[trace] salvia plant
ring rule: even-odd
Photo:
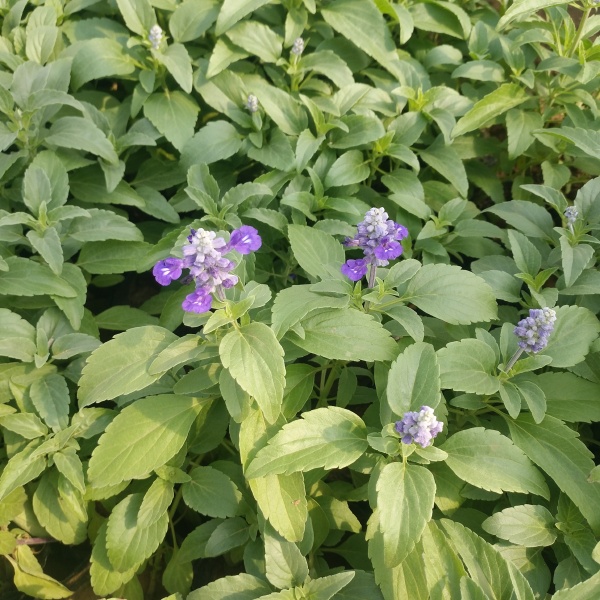
[[[136,600],[594,600],[600,597],[600,436],[600,274],[597,268],[600,221],[600,14],[593,0],[426,0],[0,0],[0,595],[1,599],[91,597]]]

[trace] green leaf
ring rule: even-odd
[[[523,273],[528,273],[534,278],[540,270],[542,258],[540,253],[535,246],[531,243],[527,237],[520,233],[509,229],[508,236],[513,257],[518,268]]]
[[[65,378],[57,374],[50,374],[45,377],[36,379],[32,384],[29,392],[30,398],[35,408],[47,425],[55,432],[67,427],[69,419],[70,395]]]
[[[127,26],[130,30],[144,37],[150,29],[156,22],[156,17],[149,0],[116,0],[120,11]]]
[[[29,259],[17,257],[10,257],[5,260],[9,271],[0,271],[0,294],[20,296],[53,295],[68,298],[75,298],[78,294],[67,281],[54,273],[46,266]]]
[[[552,596],[553,600],[595,600],[600,593],[600,571],[585,581],[578,584],[572,587],[560,590]]]
[[[271,423],[275,422],[280,413],[285,381],[285,367],[283,359],[284,352],[271,329],[266,324],[256,322],[232,330],[223,339],[219,347],[219,353],[224,366],[242,389],[255,398],[266,418]]]
[[[542,390],[546,396],[547,414],[563,421],[572,422],[584,422],[588,423],[600,421],[600,384],[582,378],[567,372],[548,372],[536,377],[535,382]]]
[[[148,326],[130,329],[116,336],[93,352],[87,360],[79,384],[78,395],[81,407],[143,389],[158,379],[162,374],[149,374],[148,369],[157,356],[172,343],[179,339],[174,334],[163,328],[155,326]]]
[[[165,92],[151,94],[144,104],[144,114],[152,123],[178,150],[182,150],[186,142],[191,139],[193,135],[199,108],[195,101],[188,95],[180,91]]]
[[[313,579],[303,586],[303,592],[316,600],[330,600],[334,595],[337,599],[337,593],[348,585],[354,579],[355,573],[352,571],[338,573],[324,577]]]
[[[559,532],[554,528],[555,520],[552,514],[543,506],[526,504],[508,508],[498,512],[484,521],[482,526],[485,531],[498,537],[509,541],[514,544],[529,547],[551,546],[555,541]]]
[[[152,246],[145,242],[127,242],[108,240],[99,242],[89,242],[85,244],[79,255],[77,265],[89,273],[106,275],[111,274],[118,274],[139,269],[138,265],[143,263]]]
[[[587,481],[588,474],[593,467],[592,454],[578,438],[578,434],[554,417],[547,416],[541,424],[535,424],[531,415],[523,414],[516,421],[509,420],[508,423],[513,441],[531,460],[547,473],[561,490],[570,498],[590,524],[596,535],[600,530],[600,515],[595,508],[600,501],[600,487]]]
[[[335,30],[377,61],[392,74],[399,77],[402,70],[398,65],[398,59],[395,46],[386,22],[372,0],[336,0],[321,8],[321,13],[326,22]]]
[[[324,309],[314,310],[300,322],[301,333],[291,329],[286,336],[295,344],[307,351],[330,359],[375,361],[392,360],[396,357],[397,346],[386,329],[370,315],[364,313],[354,309]]]
[[[534,600],[534,595],[526,579],[517,568],[503,558],[498,550],[461,524],[443,518],[440,523],[455,549],[464,563],[471,577],[480,588],[485,591],[485,597],[506,600]],[[478,600],[480,596],[471,596]]]
[[[73,57],[71,76],[71,83],[75,91],[86,83],[93,80],[108,77],[122,77],[132,74],[135,69],[135,64],[132,58],[125,53],[122,45],[115,40],[105,36],[97,38],[79,41],[73,44],[67,49],[66,54]]]
[[[50,535],[65,544],[79,544],[87,538],[87,503],[83,499],[82,493],[69,483],[63,476],[54,469],[44,474],[39,483],[33,496],[33,510],[40,523]]]
[[[248,14],[264,5],[269,3],[272,0],[224,0],[216,23],[215,33],[218,37]]]
[[[185,0],[176,7],[169,20],[169,28],[175,42],[187,42],[196,40],[201,37],[216,20],[220,9],[220,4],[218,0]]]
[[[187,596],[187,600],[234,600],[256,600],[270,593],[271,588],[265,581],[247,573],[241,573],[234,576],[229,576],[221,578],[201,588],[194,590]]]
[[[188,506],[201,514],[213,517],[223,518],[236,516],[241,499],[241,495],[236,486],[227,475],[213,468],[201,466],[195,468],[189,472],[192,481],[182,484],[183,499]]]
[[[0,355],[9,357],[26,362],[32,362],[33,358],[36,353],[35,332],[35,328],[29,323],[13,312],[5,308],[0,308]]]
[[[218,556],[242,545],[247,542],[249,535],[248,524],[242,517],[229,518],[219,524],[212,533],[206,545],[204,553],[206,557]]]
[[[467,338],[457,342],[452,342],[437,352],[441,379],[441,387],[461,391],[483,395],[488,395],[498,391],[500,383],[495,374],[497,363],[496,355],[490,346],[481,340]]]
[[[162,466],[180,450],[198,413],[200,405],[196,399],[190,397],[164,394],[141,399],[126,407],[108,426],[100,438],[89,462],[88,477],[91,485],[96,488],[114,485],[126,480],[144,478],[153,470]]]
[[[86,491],[82,464],[74,449],[66,448],[61,451],[53,454],[53,460],[58,470],[73,487],[83,495]]]
[[[313,228],[300,225],[288,225],[288,235],[293,253],[300,266],[311,276],[320,279],[342,278],[340,269],[345,260],[345,253],[343,247],[333,236]]]
[[[561,254],[561,259],[565,280],[565,286],[570,287],[577,279],[590,262],[594,254],[594,250],[590,245],[584,244],[578,244],[572,247],[569,241],[565,236],[561,236],[560,240]]]
[[[499,30],[504,28],[510,23],[515,20],[524,20],[531,15],[541,10],[555,6],[566,4],[565,0],[516,0],[503,15],[497,26]]]
[[[181,159],[182,163],[186,169],[195,164],[202,163],[211,164],[217,161],[228,158],[235,154],[240,148],[242,144],[242,140],[233,125],[225,121],[216,120],[218,121],[212,121],[199,130],[193,137],[188,140],[183,149]]]
[[[106,534],[108,521],[104,521],[98,531],[92,550],[90,572],[92,586],[95,593],[103,596],[111,594],[132,578],[135,574],[136,568],[123,572],[117,571],[112,565],[109,559],[106,547]]]
[[[264,536],[265,550],[265,574],[270,583],[278,588],[292,588],[296,586],[302,585],[308,576],[308,564],[297,545],[286,540],[270,528],[266,528]]]
[[[106,534],[106,550],[111,564],[116,571],[124,572],[135,569],[155,552],[167,532],[169,519],[167,510],[153,523],[142,522],[139,517],[140,509],[145,496],[137,492],[126,497],[114,507],[108,519]]]
[[[554,225],[550,214],[544,207],[532,202],[517,200],[506,202],[493,206],[485,210],[499,216],[516,229],[524,234],[528,237],[535,237],[545,239],[553,237],[553,229]]]
[[[35,454],[35,452],[38,442],[33,442],[23,450],[12,456],[8,462],[3,468],[0,478],[0,501],[3,500],[16,489],[28,483],[40,475],[44,470],[47,462],[43,455],[41,456]]]
[[[529,112],[517,109],[510,109],[506,115],[506,123],[508,138],[508,155],[510,159],[515,159],[525,153],[535,140],[532,134],[534,130],[539,129],[543,127],[543,120],[541,114],[534,112]]]
[[[143,241],[143,236],[140,230],[132,223],[127,219],[108,210],[98,209],[93,208],[88,210],[90,217],[80,217],[73,219],[68,229],[69,236],[81,242],[103,241],[107,240],[136,241]]]
[[[306,471],[319,467],[327,469],[344,467],[358,459],[367,448],[367,433],[363,421],[351,411],[336,407],[328,407],[302,413],[302,419],[287,424],[270,440],[268,445],[259,451],[246,470],[246,477],[250,479],[267,475],[283,473],[288,474],[298,471]]]
[[[26,439],[30,440],[47,435],[48,429],[35,413],[21,412],[6,414],[0,417],[0,423],[4,429],[11,431]]]
[[[441,448],[449,454],[446,463],[458,477],[478,488],[499,493],[509,491],[536,494],[549,499],[548,488],[543,477],[519,447],[513,445],[510,439],[493,430],[488,430],[478,427],[457,432],[448,438]]]
[[[117,305],[108,309],[95,316],[96,323],[99,329],[118,331],[124,331],[130,328],[139,327],[158,324],[158,319],[150,315],[143,310],[124,305]]]
[[[60,237],[55,227],[48,227],[41,233],[34,230],[27,231],[27,238],[33,247],[46,262],[52,271],[57,275],[61,274],[64,260],[62,247]]]
[[[163,64],[179,85],[188,95],[192,90],[192,82],[193,78],[192,71],[192,62],[186,48],[183,44],[175,43],[170,45],[163,51],[153,50],[153,55],[157,60]],[[172,109],[173,115],[181,108],[179,106]],[[189,101],[193,102],[190,97]]]
[[[469,184],[463,162],[453,148],[444,144],[442,135],[429,148],[420,151],[420,155],[424,162],[437,171],[453,185],[461,196],[466,197],[468,192]]]
[[[352,148],[375,141],[381,138],[385,135],[385,130],[380,120],[374,116],[360,115],[350,115],[340,120],[348,127],[349,131],[345,132],[340,129],[332,131],[329,145],[334,148],[345,149]],[[314,57],[316,54],[311,54],[301,60],[305,63],[306,59]]]
[[[424,337],[424,326],[421,317],[412,309],[403,305],[397,304],[381,310],[386,314],[391,317],[402,326],[407,333],[417,342],[422,342]]]
[[[407,347],[392,364],[388,374],[387,391],[387,399],[390,407],[394,413],[400,417],[407,411],[419,410],[424,405],[434,408],[440,403],[440,370],[438,364],[437,357],[433,348],[430,344],[422,343],[416,343]]]
[[[406,558],[420,538],[429,520],[431,519],[435,493],[435,482],[432,474],[424,467],[396,462],[385,466],[377,479],[377,507],[379,511],[379,528],[383,534],[385,564],[390,567],[397,566]]]
[[[554,329],[550,336],[548,344],[540,355],[552,357],[552,367],[570,367],[582,362],[589,351],[591,343],[597,338],[600,330],[600,324],[596,316],[587,308],[575,306],[560,306],[556,311],[556,320]]]
[[[304,55],[299,64],[300,68],[317,72],[324,75],[340,88],[354,84],[353,74],[344,60],[331,50],[323,50]],[[361,121],[355,120],[354,123],[362,123],[349,134],[358,142],[354,143],[351,139],[339,140],[331,147],[346,148],[376,140],[383,136],[385,132],[379,119],[371,119],[361,115],[351,115],[346,119],[353,119],[353,117],[359,117]]]
[[[452,132],[452,137],[457,137],[469,132],[483,127],[487,125],[496,118],[504,113],[528,100],[529,96],[520,85],[512,83],[505,83],[479,101],[462,117],[458,121]]]
[[[327,173],[324,182],[325,189],[358,183],[366,179],[370,173],[370,169],[362,154],[359,150],[351,150],[338,157]],[[365,3],[370,0],[364,0]]]
[[[90,120],[82,117],[62,117],[53,123],[48,134],[45,138],[45,142],[49,143],[56,146],[86,151],[101,157],[113,164],[118,163],[118,157],[111,143],[100,129]]]
[[[227,31],[227,36],[236,46],[240,47],[248,52],[257,56],[264,62],[269,63],[275,63],[281,56],[283,40],[272,28],[259,22],[247,20],[238,23],[233,27]]]
[[[430,264],[422,267],[410,281],[405,295],[402,299],[415,305],[425,312],[450,324],[467,324],[495,319],[497,314],[497,308],[493,292],[487,283],[472,273],[455,266],[440,264]]]

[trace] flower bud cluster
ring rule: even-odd
[[[406,412],[401,420],[396,422],[394,427],[397,433],[401,435],[401,441],[405,444],[417,443],[423,448],[430,445],[432,441],[443,429],[443,423],[437,420],[431,407],[426,406],[422,406],[419,412]]]
[[[187,239],[188,243],[182,247],[183,259],[169,258],[158,262],[153,269],[153,274],[157,282],[164,286],[181,277],[183,268],[189,269],[189,276],[196,284],[196,289],[186,297],[182,304],[184,311],[202,313],[211,309],[213,293],[222,301],[224,298],[224,290],[233,287],[238,281],[238,277],[231,272],[237,264],[224,256],[233,250],[241,254],[248,254],[260,248],[262,241],[256,229],[250,226],[243,226],[233,231],[228,242],[211,231],[202,229],[192,230]]]
[[[293,55],[299,56],[304,52],[305,44],[303,38],[299,37],[294,41],[291,51]]]
[[[162,43],[164,36],[163,29],[157,24],[152,26],[149,32],[148,38],[153,49],[157,50]]]
[[[254,113],[258,111],[258,105],[259,107],[258,99],[255,95],[251,94],[249,94],[247,98],[246,107],[249,111],[250,113]]]
[[[529,352],[537,353],[544,349],[547,345],[549,337],[554,328],[554,323],[556,320],[556,314],[554,310],[550,308],[545,308],[541,309],[530,309],[529,316],[519,321],[514,330],[515,335],[519,338],[518,344],[520,348]]]
[[[564,211],[564,215],[567,221],[568,225],[573,225],[577,219],[579,214],[577,208],[574,206],[570,206]]]
[[[348,247],[360,247],[364,253],[364,259],[348,260],[341,268],[342,273],[354,281],[358,281],[367,273],[368,267],[386,266],[392,260],[400,256],[403,251],[400,241],[408,236],[408,230],[403,225],[399,224],[388,218],[387,212],[382,208],[371,208],[365,215],[364,219],[357,227],[357,235],[353,238],[347,238],[344,243]]]

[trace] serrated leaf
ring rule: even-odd
[[[345,260],[345,255],[343,247],[333,236],[313,228],[300,225],[288,225],[288,235],[294,256],[302,268],[311,276],[322,279],[342,278],[340,269]]]
[[[33,404],[40,415],[47,425],[55,432],[67,427],[69,415],[70,396],[66,381],[63,376],[56,374],[50,374],[43,378],[36,379],[32,384],[30,388],[30,397]]]
[[[22,296],[52,295],[67,298],[75,298],[78,292],[62,277],[54,273],[46,266],[29,259],[17,257],[10,257],[5,260],[8,267],[8,271],[0,271],[0,294]]]
[[[568,372],[547,372],[536,377],[535,382],[543,391],[546,397],[547,407],[547,413],[552,416],[563,421],[572,422],[595,422],[600,421],[600,384],[582,378]]]
[[[206,31],[215,21],[219,13],[221,7],[218,0],[185,0],[176,7],[169,20],[169,28],[175,42],[187,42],[196,40],[202,36]]]
[[[497,308],[493,292],[486,282],[470,272],[462,270],[458,267],[441,264],[430,264],[422,267],[409,282],[406,294],[402,299],[415,305],[425,312],[450,324],[467,324],[495,319],[497,314]]]
[[[432,514],[435,492],[435,482],[432,474],[425,468],[414,465],[395,462],[385,466],[377,479],[377,507],[379,511],[379,527],[384,537],[384,558],[387,566],[394,567],[401,563],[413,549],[420,538]]]
[[[199,411],[200,405],[196,399],[190,397],[164,394],[141,399],[126,407],[109,425],[101,436],[89,462],[88,477],[91,485],[96,488],[117,484],[124,480],[145,478],[152,470],[162,466],[180,450]]]
[[[391,409],[397,416],[402,417],[405,412],[418,410],[424,405],[434,408],[440,403],[440,370],[438,364],[437,357],[433,348],[430,344],[416,343],[408,347],[392,364],[389,371],[386,396]]]
[[[218,470],[208,466],[195,467],[189,474],[192,480],[182,485],[183,499],[188,506],[201,514],[213,517],[223,518],[235,516],[239,507],[241,495],[236,486],[227,475]]]
[[[219,353],[224,365],[242,389],[255,398],[268,421],[273,423],[279,416],[285,383],[285,367],[283,359],[284,352],[271,329],[266,324],[255,322],[230,331],[223,339],[219,347]]]
[[[386,329],[370,315],[364,313],[357,310],[349,309],[321,309],[313,311],[301,321],[302,336],[294,331],[289,331],[287,336],[293,343],[307,351],[330,359],[375,361],[392,360],[396,357],[396,344]]]
[[[529,99],[529,96],[520,85],[512,83],[505,83],[476,103],[457,123],[452,132],[453,137],[457,137],[474,130],[485,126],[499,116]]]
[[[543,506],[526,504],[508,508],[496,513],[483,522],[482,526],[485,531],[498,537],[509,541],[514,544],[528,547],[551,546],[557,538],[558,532],[554,526],[555,520],[551,513]]]
[[[484,395],[492,394],[498,390],[500,383],[495,374],[497,363],[496,355],[490,346],[481,340],[467,338],[460,341],[452,342],[437,352],[439,365],[442,388],[449,388],[455,390]]]
[[[219,36],[248,14],[253,11],[270,2],[270,0],[224,0],[220,10],[216,25],[215,34]]]
[[[96,350],[87,359],[79,384],[78,395],[81,407],[142,389],[158,379],[162,373],[150,375],[147,369],[162,351],[178,339],[176,335],[163,328],[155,326],[146,326],[131,329],[119,334]]]
[[[592,454],[578,438],[578,434],[554,417],[547,416],[541,424],[536,424],[531,415],[523,414],[517,420],[508,422],[513,441],[531,460],[548,474],[556,484],[576,505],[597,534],[600,530],[600,514],[596,509],[600,502],[600,488],[587,480],[588,474],[593,467]]]
[[[262,579],[246,573],[242,573],[234,576],[229,576],[218,579],[207,585],[193,591],[187,596],[187,600],[230,600],[234,593],[237,600],[255,600],[268,594],[271,590],[270,586]]]
[[[306,560],[300,551],[297,545],[286,540],[270,528],[267,528],[264,535],[265,551],[265,574],[270,583],[278,588],[291,588],[302,585],[308,576],[308,565]]]
[[[246,477],[250,479],[267,475],[283,473],[288,474],[298,471],[307,471],[318,467],[329,468],[341,468],[350,464],[359,458],[368,446],[365,426],[362,420],[352,412],[338,407],[328,407],[302,413],[302,419],[287,424],[269,442],[267,446],[261,449],[246,470]]]
[[[476,487],[498,493],[509,491],[536,494],[549,499],[549,491],[543,476],[533,465],[521,449],[513,444],[510,439],[493,430],[488,430],[478,427],[457,432],[448,438],[440,448],[449,454],[446,463],[458,477]]]
[[[35,333],[35,329],[32,325],[15,313],[5,308],[0,308],[0,355],[17,359],[26,362],[31,362],[36,352]]]
[[[144,114],[152,123],[178,150],[182,150],[186,142],[192,138],[199,109],[195,101],[188,95],[180,91],[167,91],[150,95],[144,104]]]

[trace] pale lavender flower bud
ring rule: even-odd
[[[164,35],[161,27],[157,24],[154,24],[150,30],[148,38],[153,49],[157,50],[160,46],[163,40]]]
[[[246,107],[249,111],[249,112],[254,113],[258,111],[258,105],[259,107],[258,99],[255,95],[251,94],[249,94],[247,98]]]
[[[526,351],[536,353],[544,349],[547,345],[549,337],[554,328],[554,323],[556,320],[556,314],[554,310],[549,308],[541,309],[530,309],[529,316],[519,321],[514,330],[515,335],[519,338],[518,344],[520,348]]]
[[[293,55],[300,56],[303,52],[305,47],[305,43],[303,39],[304,38],[298,37],[294,42],[292,47],[291,52]]]
[[[579,215],[577,208],[574,206],[570,206],[564,211],[564,215],[569,225],[573,225],[577,219]]]
[[[396,422],[394,427],[396,431],[401,437],[401,441],[405,444],[415,443],[424,448],[430,445],[432,441],[443,429],[443,424],[436,419],[433,409],[427,406],[422,406],[419,412],[406,412],[401,420]]]

